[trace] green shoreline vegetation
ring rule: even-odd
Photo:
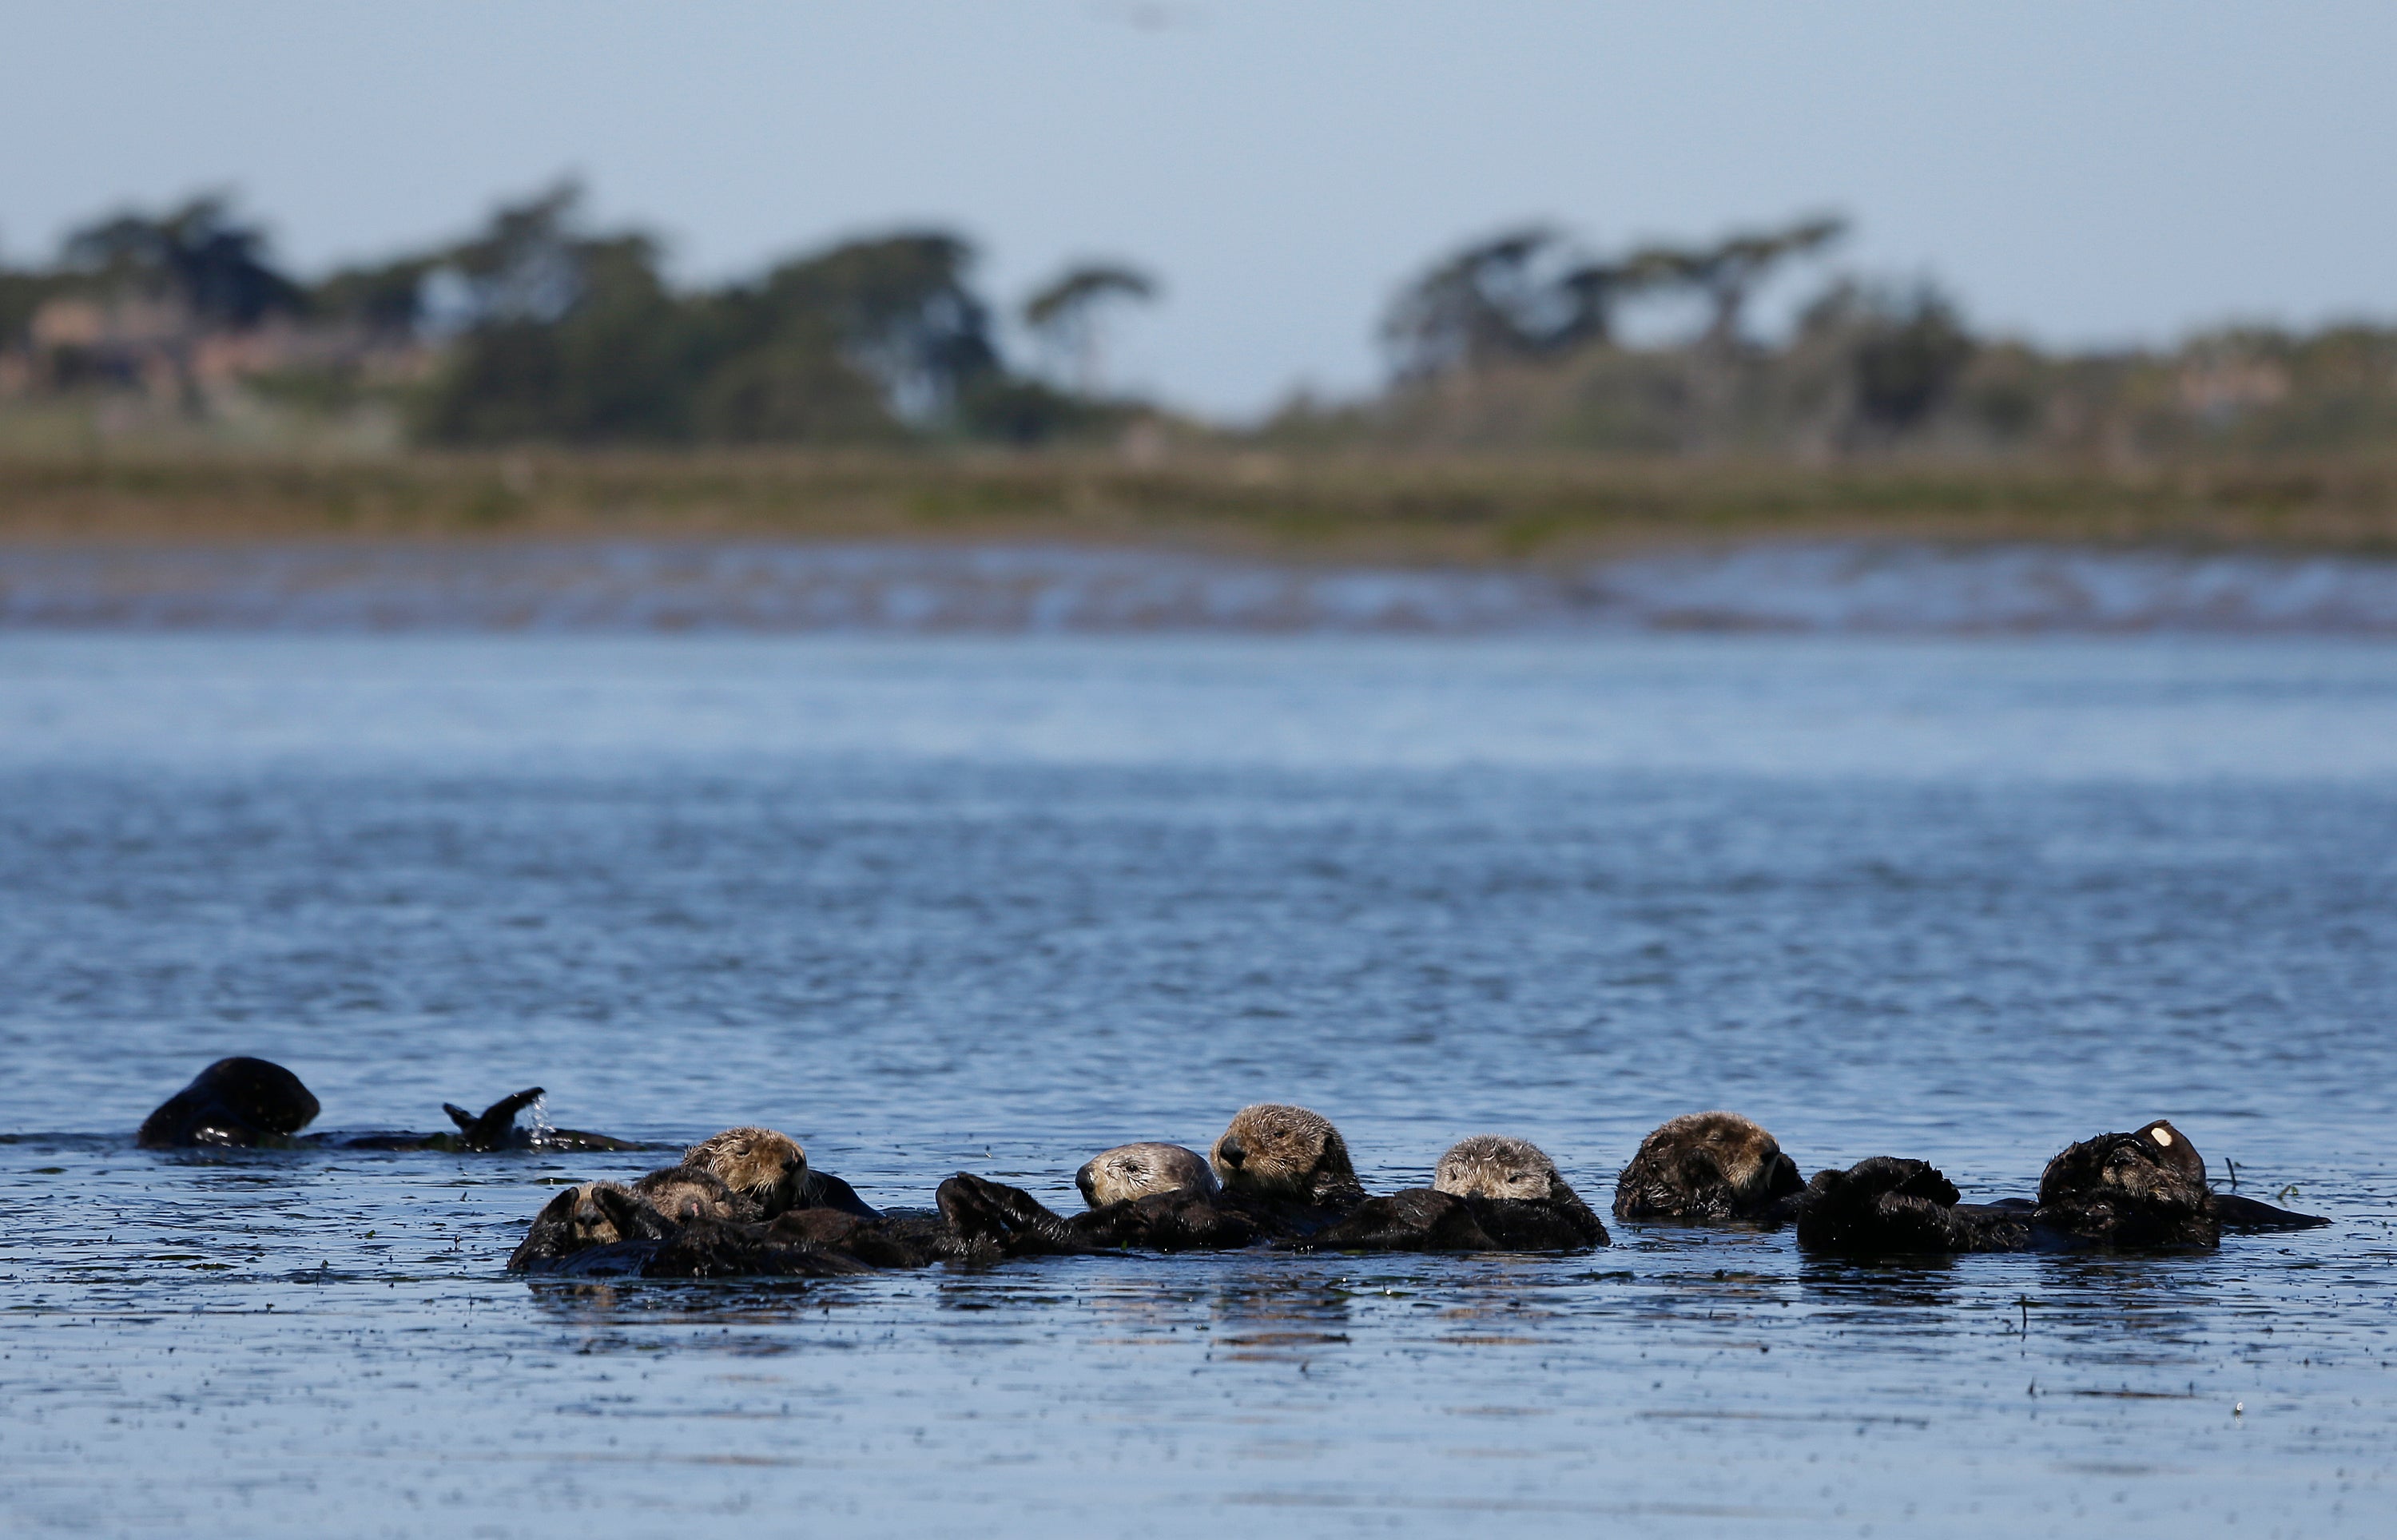
[[[1822,216],[1694,243],[1602,250],[1547,226],[1500,232],[1435,260],[1390,300],[1380,333],[1391,367],[1382,389],[1348,401],[1295,397],[1256,424],[1206,424],[1105,386],[1109,319],[1164,292],[1157,278],[1120,262],[1076,265],[1005,309],[976,287],[971,243],[935,228],[848,240],[715,286],[675,286],[648,233],[592,229],[570,184],[495,212],[468,237],[305,279],[277,267],[263,231],[218,199],[112,216],[73,234],[49,264],[0,270],[0,540],[596,537],[1131,541],[1319,560],[1520,563],[1672,543],[1831,537],[2067,541],[2397,553],[2397,327],[2357,322],[2310,330],[2223,327],[2161,349],[2069,353],[1977,332],[1937,287],[1827,268],[1845,224]],[[1783,336],[1760,339],[1748,323],[1761,291],[1810,275],[1815,290]]]
[[[0,456],[0,539],[46,542],[84,540],[758,538],[787,540],[996,540],[1147,545],[1302,560],[1453,564],[1542,562],[1662,546],[1774,538],[1900,538],[1966,542],[2025,540],[2397,554],[2397,460],[2343,459],[2113,469],[1888,462],[1825,467],[1559,456],[1265,451],[1204,446],[1138,464],[1120,453],[1068,450],[415,452],[378,458],[241,454]]]

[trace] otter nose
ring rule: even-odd
[[[1086,1162],[1076,1173],[1076,1184],[1087,1204],[1093,1207],[1097,1206],[1093,1171],[1094,1162]]]
[[[1246,1155],[1245,1148],[1236,1135],[1227,1135],[1218,1143],[1217,1153],[1225,1163],[1235,1168],[1240,1167],[1244,1162]]]

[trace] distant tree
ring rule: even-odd
[[[829,337],[843,358],[879,384],[893,410],[905,418],[927,422],[945,418],[971,386],[1000,372],[1000,359],[991,337],[988,309],[966,282],[974,251],[964,239],[941,232],[915,232],[849,243],[773,270],[757,298],[776,331],[786,330],[795,316]]]
[[[1153,279],[1140,271],[1123,265],[1095,264],[1072,267],[1035,292],[1024,303],[1022,313],[1025,325],[1056,354],[1070,361],[1075,389],[1085,397],[1098,397],[1102,387],[1102,313],[1108,301],[1153,299],[1158,289]]]
[[[1508,232],[1464,248],[1437,265],[1401,293],[1383,325],[1384,340],[1393,349],[1399,378],[1417,378],[1506,362],[1542,358],[1612,340],[1618,307],[1654,285],[1659,275],[1651,263],[1596,260],[1579,252],[1566,236],[1550,226],[1535,225]]]
[[[230,327],[251,327],[272,312],[298,310],[302,298],[299,286],[268,262],[269,240],[259,227],[236,222],[224,197],[200,196],[159,218],[127,210],[71,233],[64,246],[61,261],[69,268],[113,282],[174,293],[201,321]]]
[[[1395,353],[1397,370],[1401,378],[1419,378],[1533,356],[1546,351],[1549,338],[1569,321],[1570,299],[1560,294],[1545,269],[1562,243],[1561,234],[1548,226],[1530,226],[1503,233],[1465,247],[1432,268],[1401,293],[1384,322],[1383,336]]]
[[[443,265],[441,257],[431,254],[337,270],[308,288],[307,308],[313,315],[354,322],[371,333],[393,338],[411,338],[420,332],[425,320],[427,281]]]
[[[1928,419],[1948,400],[1977,348],[1952,302],[1927,282],[1902,295],[1869,298],[1864,311],[1868,321],[1851,353],[1857,415],[1864,422],[1894,434],[1905,432]]]
[[[579,188],[566,182],[532,199],[498,209],[484,231],[433,259],[424,281],[450,278],[458,295],[457,336],[436,380],[419,404],[417,431],[435,442],[471,444],[535,440],[564,443],[676,442],[694,436],[697,386],[722,349],[693,308],[669,291],[660,272],[655,241],[636,231],[599,236],[586,232],[579,219]]]
[[[583,189],[569,178],[524,201],[498,207],[481,232],[440,255],[439,267],[458,278],[465,295],[468,324],[516,321],[554,322],[565,315],[583,295],[587,240],[582,217]]]
[[[1780,229],[1739,232],[1705,247],[1650,246],[1633,255],[1627,265],[1651,282],[1683,285],[1699,291],[1708,306],[1709,317],[1702,340],[1717,350],[1729,350],[1740,342],[1746,308],[1757,290],[1788,260],[1821,251],[1846,232],[1846,220],[1834,215],[1804,219]]]

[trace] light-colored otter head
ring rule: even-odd
[[[757,1217],[754,1204],[705,1169],[692,1166],[676,1166],[651,1172],[630,1185],[631,1193],[666,1217],[679,1224],[698,1219],[749,1220]]]
[[[1075,1180],[1090,1208],[1166,1192],[1187,1191],[1212,1197],[1219,1190],[1216,1176],[1205,1159],[1183,1146],[1159,1143],[1140,1143],[1113,1148],[1092,1158],[1078,1170]]]
[[[683,1166],[706,1172],[754,1204],[763,1217],[772,1217],[797,1206],[808,1174],[805,1152],[795,1140],[778,1132],[752,1125],[725,1130],[687,1149],[683,1157]]]
[[[1363,1194],[1343,1138],[1329,1122],[1309,1109],[1282,1104],[1257,1104],[1240,1109],[1210,1150],[1210,1162],[1225,1188],[1321,1203],[1360,1201]]]
[[[1437,1191],[1461,1197],[1578,1201],[1578,1198],[1547,1155],[1529,1141],[1504,1135],[1477,1135],[1458,1142],[1442,1154],[1437,1164],[1432,1186]]]
[[[1614,1212],[1620,1217],[1726,1218],[1753,1216],[1782,1196],[1802,1189],[1804,1184],[1794,1162],[1781,1151],[1774,1136],[1752,1120],[1731,1112],[1714,1111],[1676,1117],[1648,1135],[1619,1179]]]

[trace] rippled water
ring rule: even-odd
[[[2389,635],[2397,632],[2397,561],[2356,555],[2102,549],[2056,544],[1943,545],[1887,540],[1763,541],[1531,568],[1455,569],[1289,564],[1160,551],[1035,546],[630,540],[0,544],[0,629],[104,628],[359,631],[445,630],[1079,633],[1168,631],[1477,634],[1701,630],[1936,634],[2040,631]]]
[[[946,1533],[2377,1533],[2397,1499],[2391,1002],[2397,1000],[2397,651],[2337,643],[1395,642],[16,637],[0,651],[0,1529],[145,1534],[709,1533],[730,1517],[858,1534]],[[953,1168],[1003,1175],[1070,1207],[1072,1168],[1101,1145],[1144,1136],[1203,1143],[1244,1100],[1302,1100],[1341,1123],[1370,1187],[1419,1182],[1446,1141],[1486,1129],[1533,1136],[1601,1203],[1640,1133],[1672,1112],[1731,1104],[1764,1119],[1808,1170],[1881,1152],[1928,1156],[1976,1194],[2022,1193],[2065,1141],[2168,1114],[2241,1188],[2335,1215],[2333,1228],[2177,1258],[1983,1257],[1879,1268],[1802,1259],[1786,1236],[1618,1226],[1613,1249],[1574,1258],[1061,1258],[786,1286],[526,1283],[499,1264],[555,1183],[643,1169],[641,1157],[138,1153],[132,1126],[206,1060],[242,1051],[288,1063],[325,1101],[324,1128],[434,1127],[439,1106],[543,1083],[560,1122],[673,1142],[761,1120],[882,1201],[919,1201]]]

